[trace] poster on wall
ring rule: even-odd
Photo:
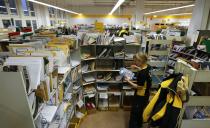
[[[95,22],[95,27],[96,31],[103,32],[104,32],[104,23],[100,22]]]

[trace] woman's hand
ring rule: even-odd
[[[126,76],[125,75],[124,79],[127,83],[129,80],[130,79]]]
[[[138,69],[140,68],[136,65],[131,65],[131,68],[134,69]]]

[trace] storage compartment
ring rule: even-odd
[[[92,45],[84,47],[81,49],[81,58],[84,60],[88,60],[95,57],[96,53],[95,52],[95,46],[90,46]]]
[[[108,110],[108,93],[106,92],[99,92],[98,96],[99,94],[98,99],[98,109],[101,110]]]
[[[69,127],[67,128],[79,128],[77,124],[70,123]]]
[[[109,110],[118,110],[120,108],[121,102],[121,92],[119,91],[115,91],[113,92],[109,92],[109,98],[108,96],[109,102]]]
[[[82,64],[82,73],[84,74],[95,70],[95,61],[93,60],[89,60],[91,61],[83,61]]]
[[[79,128],[80,123],[80,119],[74,116],[70,121],[70,123],[69,128]]]
[[[113,48],[109,46],[97,46],[96,53],[97,58],[113,58],[114,57]]]
[[[123,93],[123,97],[122,106],[124,110],[130,110],[132,105],[134,95],[135,91],[133,90],[124,90]]]
[[[96,95],[97,97],[96,93],[91,93],[87,94],[83,97],[85,97],[85,103],[86,109],[88,114],[91,114],[96,112]]]

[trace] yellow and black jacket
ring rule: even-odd
[[[118,36],[120,37],[124,37],[122,36],[127,35],[128,37],[129,33],[126,29],[122,29],[119,33]]]
[[[150,122],[150,125],[154,127],[159,126],[159,128],[176,128],[178,119],[181,109],[183,106],[182,100],[181,99],[177,93],[177,87],[178,83],[182,78],[183,75],[180,73],[178,74],[174,74],[170,76],[163,80],[164,81],[160,84],[160,88],[156,94],[150,102],[145,109],[143,114],[143,118],[144,122]]]

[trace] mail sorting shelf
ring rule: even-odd
[[[77,85],[81,86],[80,79],[81,79],[79,74],[81,69],[80,64],[76,64],[78,65],[74,65],[68,66],[71,68],[67,72],[63,74],[63,80],[60,81],[59,86],[64,86],[64,90],[63,101],[59,106],[57,114],[56,119],[60,119],[59,120],[55,120],[54,122],[50,124],[50,126],[67,127],[68,125],[69,120],[73,117],[72,116],[76,110],[76,109],[75,105],[78,100],[75,95],[78,95],[76,94],[80,91],[75,91],[75,85]],[[62,106],[63,103],[67,103],[71,104],[69,108],[68,106],[67,109],[63,110],[65,112],[62,112]],[[73,50],[75,51],[71,52],[70,59],[71,62],[73,60],[72,57],[75,58],[75,53],[78,54],[78,50]],[[67,84],[66,82],[67,80]]]
[[[67,66],[70,68],[63,74],[59,74],[62,76],[62,80],[59,81],[59,84],[57,90],[55,91],[56,93],[56,95],[59,95],[60,98],[58,99],[62,100],[58,105],[55,115],[53,118],[52,122],[51,122],[47,125],[44,126],[46,127],[66,127],[70,124],[68,124],[69,121],[77,110],[76,109],[76,105],[75,105],[78,100],[77,96],[75,99],[75,94],[76,96],[79,91],[76,91],[74,90],[75,84],[79,84],[81,87],[80,79],[80,75],[76,75],[74,74],[79,74],[80,64],[79,64],[75,66]],[[61,94],[57,94],[60,90],[62,87],[63,89],[63,95]],[[69,104],[70,106],[64,109],[64,104]],[[75,51],[71,53],[73,54],[78,51],[74,50]],[[70,60],[72,60],[71,57],[73,56],[70,56]],[[76,76],[78,77],[75,77]]]
[[[98,109],[100,110],[104,110],[102,111],[107,110],[108,110],[108,93],[106,92],[98,92]]]
[[[134,65],[133,57],[136,53],[141,52],[141,44],[139,43],[130,43],[125,45],[125,55],[124,66],[129,69],[133,71],[133,72],[137,72],[137,70],[134,70],[130,69],[130,67],[133,63]],[[130,110],[131,108],[132,103],[133,99],[132,101],[134,94],[134,92],[132,88],[129,87],[131,86],[126,84],[128,83],[123,81],[123,86],[121,92],[121,106],[126,112],[126,110]]]
[[[161,78],[164,74],[168,59],[168,55],[171,48],[172,42],[171,40],[149,40],[148,45],[148,53],[149,59],[148,64],[153,67],[152,73],[153,81],[152,86],[153,88],[157,87],[160,81],[161,83]]]
[[[166,72],[168,74],[172,74],[170,73],[174,70],[175,64],[175,62],[179,59],[177,58],[182,58],[190,61],[192,59],[200,60],[200,61],[204,62],[209,60],[209,54],[203,51],[195,49],[196,48],[191,47],[187,47],[184,45],[174,45],[169,56],[170,56],[169,59]],[[171,70],[169,73],[169,69]]]
[[[73,102],[72,99],[66,98],[66,97],[69,93],[70,95],[69,90],[72,90],[72,85],[70,71],[71,73],[71,68],[69,68],[62,76],[60,73],[59,77],[61,75],[63,79],[60,81],[58,87],[55,89],[54,90],[50,96],[50,99],[51,99],[55,96],[59,94],[60,96],[60,89],[63,88],[63,94],[64,100],[61,101],[63,102],[57,103],[57,109],[53,115],[51,116],[52,120],[47,123],[47,125],[44,125],[45,128],[55,126],[66,126],[66,123],[70,118],[68,115],[69,109],[69,107],[68,106],[66,110],[63,110],[62,105],[64,103]],[[36,126],[40,127],[43,127],[41,126],[39,126],[39,122],[42,122],[42,118],[39,118],[43,116],[40,116],[38,115],[35,119]],[[44,103],[45,105],[40,111],[38,114],[40,114],[43,109],[48,106]],[[47,104],[51,104],[50,100],[49,102],[47,102]],[[64,122],[65,121],[66,119],[66,122]],[[61,114],[62,113],[64,114]]]
[[[84,103],[86,107],[87,111],[89,114],[95,112],[97,105],[97,100],[98,102],[97,98],[98,98],[97,92],[95,88],[95,81],[91,82],[88,83],[90,84],[83,84],[83,91],[84,99]]]
[[[97,102],[98,101],[97,98],[97,92],[96,91],[94,92],[89,93],[85,94],[84,95],[84,102],[86,106],[86,109],[88,114],[95,113],[96,112]]]
[[[115,83],[117,82],[114,80],[109,80],[107,79],[112,79],[113,77],[112,75],[117,73],[119,72],[119,68],[124,66],[123,65],[124,53],[120,54],[120,56],[119,56],[116,54],[113,53],[118,52],[122,52],[124,48],[123,42],[122,45],[98,45],[92,46],[94,45],[87,46],[85,47],[81,46],[81,55],[83,55],[83,52],[86,52],[88,48],[92,47],[91,49],[95,48],[95,51],[90,51],[92,54],[93,56],[95,53],[95,57],[94,55],[91,60],[87,58],[82,61],[82,64],[93,63],[95,63],[93,68],[93,65],[91,69],[92,70],[90,70],[83,72],[83,77],[85,77],[87,75],[93,74],[91,75],[96,79],[94,87],[96,87],[96,83],[104,83],[108,84]],[[102,95],[104,94],[100,92],[98,92],[96,100],[99,100],[95,102],[98,103],[97,106],[99,109],[108,110],[108,99],[105,95],[107,94]],[[111,77],[106,79],[109,81],[103,80],[102,79],[105,78],[106,78],[106,74],[109,75],[108,73],[111,73]],[[103,78],[97,81],[97,76],[102,74]],[[106,54],[106,57],[102,57],[101,53],[105,50],[107,52],[103,53]],[[82,84],[85,85],[87,85],[87,83]],[[117,66],[120,64],[121,64],[121,66]],[[101,57],[100,55],[101,54]],[[116,68],[113,68],[114,67]],[[108,94],[107,96],[108,97]]]
[[[71,72],[71,68],[69,68],[65,73],[61,74],[58,75],[63,77],[63,78],[59,83],[58,87],[55,91],[55,92],[54,96],[59,95],[59,100],[63,100],[62,101],[58,103],[56,112],[54,116],[52,121],[47,125],[43,126],[46,127],[66,127],[67,125],[67,123],[70,118],[70,116],[73,112],[74,111],[70,108],[74,107],[73,105],[69,107],[67,107],[64,111],[64,104],[72,104],[74,102],[72,97],[67,96],[72,94],[72,85]],[[63,93],[64,94],[60,93],[60,89],[62,89],[63,87]],[[60,96],[63,95],[62,97]]]
[[[186,62],[182,61],[183,60],[178,59],[178,61],[176,64],[175,70],[176,72],[180,72],[184,74],[189,76],[189,90],[191,93],[191,89],[192,87],[194,82],[202,82],[200,83],[206,82],[210,83],[209,75],[210,77],[210,71],[208,70],[198,70],[192,67]],[[179,122],[179,128],[209,128],[210,124],[210,119],[180,119]],[[184,105],[184,108],[182,112],[181,113],[181,118],[184,114],[184,112],[187,106],[210,106],[210,96],[190,96],[189,102]]]
[[[92,82],[83,83],[83,87],[84,86],[91,84],[95,82],[95,86],[99,84],[105,84],[109,85],[114,84],[121,84],[124,82],[120,81],[116,81],[116,79],[113,79],[113,75],[112,78],[112,80],[107,80],[109,81],[98,79],[97,80],[97,75],[110,73],[115,76],[117,76],[120,68],[125,66],[124,64],[127,60],[132,62],[133,65],[133,55],[140,51],[140,46],[142,46],[138,43],[134,43],[126,44],[124,42],[120,45],[111,44],[109,45],[97,45],[99,44],[91,45],[93,44],[89,45],[81,46],[81,55],[83,55],[83,53],[90,53],[91,57],[90,58],[86,58],[82,60],[82,65],[84,65],[88,63],[95,63],[93,68],[90,69],[92,70],[87,70],[83,72],[83,77],[87,75],[91,75],[95,76],[96,80]],[[99,91],[97,91],[98,98],[97,99],[97,106],[99,110],[108,110],[109,108],[109,96],[112,94],[107,94],[103,92]],[[107,52],[111,51],[110,52],[109,56],[103,57],[99,56],[105,48]],[[117,56],[116,52],[125,52],[119,56]],[[121,105],[121,101],[120,99],[120,104],[117,106],[120,107]],[[126,56],[126,54],[128,54],[131,56]],[[122,94],[119,96],[122,97]],[[113,93],[112,96],[114,96]],[[108,63],[107,65],[105,64]],[[132,64],[128,65],[129,66]]]
[[[135,91],[130,88],[128,85],[127,89],[125,85],[122,92],[122,106],[124,110],[130,110],[132,105],[132,101],[134,100],[132,100],[134,96]]]
[[[108,106],[109,110],[113,110],[111,111],[118,110],[120,108],[121,104],[121,99],[122,95],[121,91],[109,91],[108,94]]]
[[[120,108],[121,104],[121,99],[122,95],[121,91],[115,91],[111,92],[107,91],[106,92],[100,91],[102,92],[98,92],[98,109],[102,111],[113,110],[118,110]]]
[[[14,122],[21,121],[23,118],[23,122],[22,122],[20,127],[26,128],[30,127],[31,128],[35,128],[35,123],[37,127],[38,126],[40,125],[37,125],[37,121],[40,119],[38,115],[37,118],[33,119],[29,104],[28,103],[27,95],[24,88],[25,88],[24,81],[23,81],[24,79],[21,72],[0,72],[0,79],[3,79],[0,81],[4,81],[5,82],[1,85],[4,87],[5,87],[4,92],[6,93],[5,96],[4,93],[2,91],[1,93],[3,96],[0,97],[4,98],[6,95],[10,95],[8,96],[7,97],[7,101],[9,101],[10,103],[10,107],[7,108],[13,109],[11,108],[14,107],[16,108],[13,110],[18,110],[18,112],[22,112],[20,111],[23,110],[25,111],[21,113],[23,114],[22,116],[18,116],[19,119],[14,121]],[[51,107],[44,103],[41,107],[37,114],[40,114],[40,113],[46,106]],[[59,107],[60,106],[54,106],[57,110],[55,111],[53,111],[51,119],[53,119],[57,111]],[[46,127],[50,126],[52,122],[48,122],[44,127]],[[7,127],[8,124],[7,122],[7,125],[3,124],[0,125],[3,127]],[[10,118],[7,120],[11,120],[12,123],[14,118]],[[9,78],[10,75],[11,79],[10,80],[4,78]],[[13,100],[8,100],[8,98],[12,98]],[[13,89],[9,89],[11,86],[11,84]],[[13,93],[10,91],[14,90],[15,92]],[[13,97],[13,94],[15,94],[15,97]],[[22,109],[20,110],[16,109],[18,108]],[[16,124],[14,127],[18,127]],[[18,101],[18,103],[14,102],[15,101]],[[6,101],[4,104],[7,105]],[[16,105],[11,105],[13,103]],[[5,101],[6,100],[1,100],[1,101]],[[15,89],[16,87],[17,85],[17,89]],[[18,93],[18,97],[16,96]],[[16,106],[18,105],[19,107]],[[8,84],[10,85],[7,85]],[[7,92],[8,91],[10,92]],[[26,117],[28,118],[25,118]]]

